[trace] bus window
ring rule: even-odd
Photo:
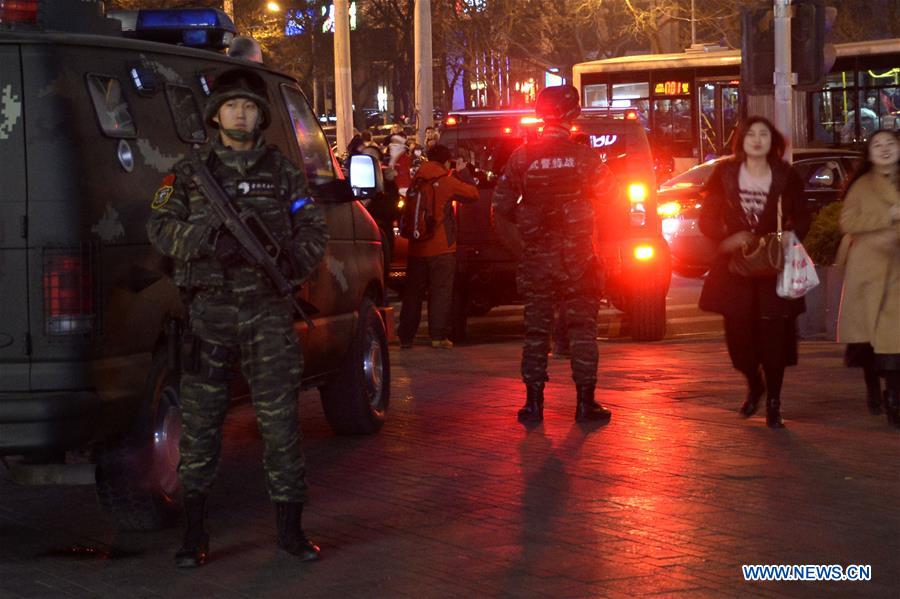
[[[688,141],[692,140],[690,99],[686,98],[655,100],[653,105],[654,113],[654,130],[655,136],[658,140],[683,141]]]
[[[855,95],[852,91],[835,89],[810,94],[812,128],[810,141],[815,145],[837,145],[843,143],[851,143],[856,139],[855,122],[855,110],[856,104]]]
[[[585,98],[583,103],[587,107],[608,107],[607,88],[607,84],[595,84],[593,85],[586,85],[584,89]]]

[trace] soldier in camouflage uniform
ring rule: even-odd
[[[183,486],[187,528],[182,546],[175,558],[178,567],[197,567],[208,558],[208,535],[205,530],[206,500],[219,459],[223,423],[229,402],[228,383],[231,366],[237,362],[249,384],[264,446],[269,495],[277,507],[278,547],[305,560],[318,559],[319,549],[302,534],[301,517],[307,491],[298,417],[298,395],[303,364],[290,300],[279,296],[265,275],[245,262],[237,240],[225,229],[211,226],[209,203],[190,179],[191,160],[179,162],[155,195],[147,231],[152,244],[163,254],[175,259],[174,280],[189,300],[189,333],[186,337],[181,392],[183,426],[179,472]],[[201,149],[199,155],[239,209],[254,211],[290,255],[282,270],[298,286],[323,258],[328,237],[323,212],[309,195],[306,176],[274,146],[266,146],[260,133],[271,121],[266,83],[251,70],[235,69],[219,75],[206,107],[207,124],[219,130],[209,147]]]
[[[517,288],[525,303],[524,319],[525,335],[522,363],[522,377],[526,385],[526,403],[518,412],[518,421],[525,423],[537,423],[543,420],[543,395],[555,305],[564,311],[570,340],[571,366],[577,393],[576,420],[608,420],[612,414],[594,400],[598,354],[596,339],[599,282],[593,246],[594,202],[599,200],[606,183],[605,168],[593,150],[569,139],[570,124],[580,112],[578,91],[570,85],[545,88],[537,99],[535,110],[545,123],[541,137],[520,147],[513,152],[493,196],[495,219],[515,222],[522,246],[517,276]],[[510,230],[509,226],[500,225],[498,231]]]

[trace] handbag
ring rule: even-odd
[[[780,195],[778,199],[777,222],[777,231],[760,236],[757,243],[740,249],[732,253],[728,266],[729,271],[734,274],[750,278],[771,277],[778,275],[783,269],[785,259],[782,238],[782,200]]]

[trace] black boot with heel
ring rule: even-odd
[[[900,393],[894,389],[886,389],[883,394],[884,402],[884,408],[889,424],[900,429]]]
[[[517,414],[517,418],[520,423],[538,423],[543,420],[544,388],[544,383],[526,383],[526,402],[523,407],[518,410]]]
[[[182,545],[175,556],[175,565],[179,568],[195,568],[203,565],[208,561],[209,551],[209,536],[205,528],[207,508],[207,496],[203,494],[187,494],[183,501],[186,520],[186,529]]]
[[[760,401],[765,393],[766,389],[765,385],[761,376],[757,375],[755,378],[750,380],[748,384],[748,390],[746,398],[739,410],[739,414],[745,418],[749,418],[755,414],[758,410]]]
[[[766,423],[768,427],[778,429],[786,427],[780,411],[781,401],[780,403],[780,398],[775,398],[769,397],[766,402]]]

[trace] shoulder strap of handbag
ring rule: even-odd
[[[777,235],[779,239],[782,237],[782,195],[780,194],[778,199],[777,212]]]

